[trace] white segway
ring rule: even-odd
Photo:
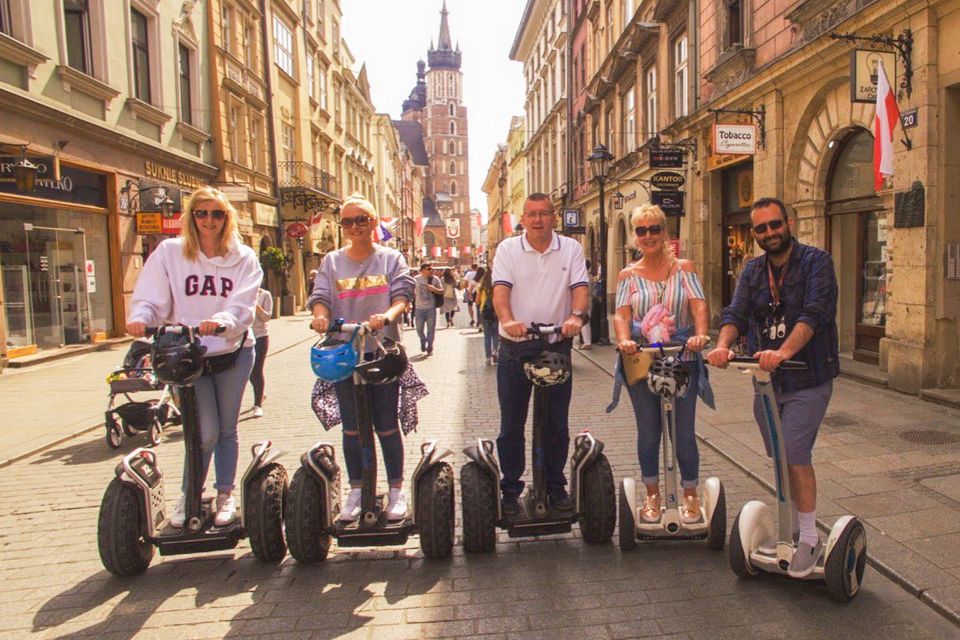
[[[787,571],[797,547],[792,534],[794,529],[792,501],[786,461],[786,453],[779,412],[771,381],[771,374],[759,368],[758,359],[747,357],[735,357],[730,364],[752,374],[760,391],[763,409],[764,420],[772,450],[776,482],[777,514],[778,520],[775,525],[773,508],[761,501],[753,500],[743,506],[735,519],[730,533],[729,560],[732,570],[740,577],[757,575],[761,571],[787,576]],[[865,568],[867,542],[863,525],[855,516],[847,515],[839,518],[832,527],[813,572],[801,580],[824,581],[831,597],[840,602],[848,602],[859,593]],[[802,370],[806,368],[805,362],[785,361],[779,367],[783,370]]]
[[[686,389],[686,380],[676,380],[680,363],[678,359],[685,346],[681,343],[665,343],[659,346],[640,347],[637,351],[651,354],[656,361],[647,379],[652,391],[660,396],[662,435],[662,456],[665,501],[658,521],[650,522],[641,517],[642,506],[638,507],[636,480],[627,477],[621,481],[619,499],[619,543],[621,550],[633,549],[639,540],[665,539],[682,540],[706,540],[709,547],[716,550],[723,549],[726,535],[726,508],[724,487],[717,477],[708,477],[703,484],[700,520],[691,524],[681,520],[678,497],[675,400],[685,392],[696,393],[694,389]],[[661,381],[658,377],[670,378]]]

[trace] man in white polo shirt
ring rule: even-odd
[[[498,360],[497,381],[502,426],[497,441],[501,470],[502,512],[509,517],[519,512],[518,498],[525,484],[520,479],[525,469],[525,443],[524,430],[532,384],[523,371],[523,362],[538,355],[543,347],[538,339],[530,340],[526,330],[532,323],[562,325],[562,339],[554,338],[553,349],[570,357],[572,339],[589,319],[589,279],[581,246],[573,239],[555,234],[555,214],[549,195],[534,193],[527,197],[523,212],[524,235],[504,240],[498,245],[493,267],[493,302],[499,321],[500,343]],[[568,412],[572,389],[572,376],[565,383],[547,387],[547,416],[544,437],[545,473],[550,506],[559,511],[572,511],[573,504],[565,488],[564,468],[567,460],[569,443]]]

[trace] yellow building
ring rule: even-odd
[[[510,215],[509,207],[511,190],[510,171],[508,161],[509,149],[506,145],[500,144],[489,166],[481,189],[487,196],[487,264],[492,264],[497,245],[506,237],[511,236],[514,222]],[[519,217],[514,219],[519,223]]]
[[[513,215],[515,219],[519,220],[523,210],[523,206],[527,195],[527,155],[525,151],[526,147],[526,122],[524,116],[514,116],[511,120],[510,128],[507,138],[507,159],[509,175],[508,179],[510,188],[507,210]]]

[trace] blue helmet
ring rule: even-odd
[[[353,340],[347,341],[332,338],[328,335],[317,342],[311,349],[311,365],[315,375],[324,380],[333,383],[341,381],[351,376],[358,363],[358,354],[353,345]]]

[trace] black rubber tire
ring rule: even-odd
[[[255,557],[264,562],[274,563],[281,562],[286,554],[287,548],[284,538],[284,507],[288,486],[286,470],[280,464],[271,464],[251,479],[245,496],[246,504],[242,505],[243,509],[246,534],[250,541],[251,548]]]
[[[323,529],[324,513],[326,498],[322,493],[320,483],[308,472],[301,467],[294,475],[290,488],[284,517],[287,544],[291,555],[300,563],[314,563],[324,561],[328,555],[331,542],[331,535]]]
[[[714,512],[708,527],[707,544],[710,549],[717,550],[722,550],[726,539],[726,510],[725,491],[721,482],[716,505],[715,504]]]
[[[617,501],[616,488],[611,467],[605,456],[601,452],[593,463],[582,472],[582,499],[579,523],[581,534],[585,542],[592,544],[606,544],[611,540],[617,521]]]
[[[442,461],[430,468],[418,481],[415,511],[420,531],[420,546],[426,558],[441,559],[450,557],[453,548],[455,531],[454,478],[452,466]]]
[[[755,575],[751,572],[748,561],[743,552],[739,528],[740,513],[739,512],[734,521],[730,531],[730,539],[728,551],[728,556],[730,567],[737,576],[741,578],[746,578]]]
[[[159,446],[162,440],[162,424],[156,417],[151,423],[148,429],[148,440],[150,445],[154,447]]]
[[[498,497],[497,482],[476,462],[471,461],[462,468],[460,474],[462,513],[463,545],[466,553],[488,553],[494,550],[496,542],[497,503]]]
[[[134,436],[139,432],[134,428],[125,420],[120,419],[120,424],[125,435],[130,436]]]
[[[824,577],[827,588],[831,596],[838,602],[847,603],[859,593],[865,568],[866,558],[866,536],[864,528],[858,519],[854,519],[847,525],[835,544],[833,550],[824,567]],[[862,541],[863,547],[858,557],[850,559],[849,554],[854,553],[859,537]],[[856,574],[856,585],[851,579],[851,572]]]
[[[624,485],[621,483],[619,494],[619,548],[623,551],[628,551],[632,550],[637,546],[635,514],[630,506]]]
[[[122,444],[124,438],[123,429],[119,423],[115,420],[109,420],[105,423],[106,433],[106,442],[109,448],[114,449],[118,449]]]
[[[154,552],[154,546],[143,538],[144,518],[142,498],[138,489],[129,483],[114,478],[107,487],[102,500],[98,518],[98,549],[103,566],[109,572],[118,576],[127,576],[140,574],[146,571],[152,559]]]

